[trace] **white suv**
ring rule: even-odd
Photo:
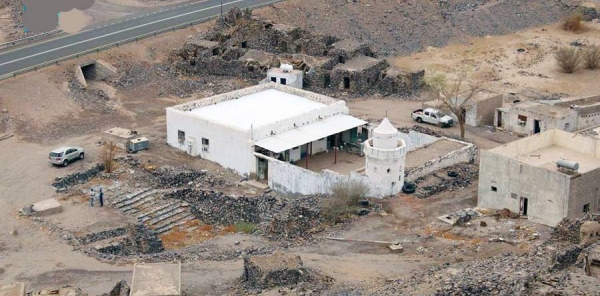
[[[58,165],[67,166],[69,163],[78,159],[84,159],[84,149],[79,147],[60,147],[50,152],[49,157],[49,162],[53,164]]]

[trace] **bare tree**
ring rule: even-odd
[[[581,63],[582,59],[582,51],[574,46],[567,47],[563,47],[559,48],[555,54],[555,58],[559,67],[563,72],[567,73],[571,73],[575,72]]]
[[[600,48],[596,45],[592,45],[585,51],[583,61],[584,61],[584,65],[586,69],[595,70],[600,67]]]
[[[100,160],[104,167],[105,172],[110,173],[112,173],[115,168],[116,168],[116,164],[114,160],[117,150],[117,143],[110,141],[106,141],[108,142],[105,142],[102,148],[100,156]]]
[[[475,95],[482,90],[482,84],[480,80],[470,79],[467,76],[466,72],[458,72],[455,79],[450,79],[442,74],[435,74],[426,80],[428,86],[431,94],[438,102],[438,106],[452,113],[457,117],[460,130],[460,135],[463,139],[465,134],[466,113],[473,105],[471,102]]]

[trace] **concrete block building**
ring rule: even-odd
[[[267,78],[259,83],[267,83],[271,82],[289,86],[292,87],[302,89],[303,87],[303,78],[304,74],[302,70],[296,70],[292,65],[288,64],[283,64],[277,68],[272,68],[267,71]]]
[[[589,137],[555,129],[536,134],[487,151],[481,151],[478,196],[478,206],[483,208],[498,209],[507,208],[514,212],[518,212],[536,222],[554,227],[563,218],[574,218],[582,216],[587,213],[600,211],[600,141]],[[557,165],[564,162],[575,163],[570,169]]]
[[[477,127],[478,126],[493,125],[495,113],[497,109],[503,107],[503,95],[498,93],[486,90],[482,90],[475,94],[470,101],[465,104],[465,124],[471,126]],[[422,108],[435,108],[440,109],[453,118],[455,122],[459,122],[455,114],[443,108],[438,100],[433,100],[424,103]],[[460,96],[456,98],[458,105],[462,103],[464,99]]]
[[[349,115],[349,110],[344,101],[339,101],[329,97],[276,83],[267,83],[167,108],[166,112],[167,122],[167,143],[192,155],[201,157],[218,163],[243,175],[256,175],[263,178],[268,175],[268,162],[256,157],[254,153],[259,152],[270,157],[289,162],[294,162],[311,155],[329,150],[344,143],[359,143],[359,130],[368,123]]]
[[[495,126],[505,130],[521,134],[530,135],[553,129],[558,129],[570,132],[584,129],[600,125],[600,96],[591,96],[589,97],[578,98],[547,99],[543,100],[519,101],[497,109],[494,120]]]

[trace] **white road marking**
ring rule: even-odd
[[[85,32],[94,30],[94,28],[90,28],[85,30],[77,32],[76,34],[72,34],[68,34],[64,36],[43,41],[38,43],[36,43],[26,46],[13,49],[8,51],[0,52],[0,55],[2,55],[21,50],[31,47],[38,46],[45,43],[58,40],[76,35],[77,34],[80,34]],[[161,12],[173,10],[179,8],[177,7],[171,7],[171,8],[153,12],[151,13],[146,14],[148,15],[155,14],[159,12]],[[202,1],[198,1],[189,3],[191,5],[207,2],[209,0],[200,0]],[[105,27],[110,25],[112,24],[108,24],[103,26],[101,27]],[[228,3],[223,3],[224,6]]]
[[[220,5],[213,6],[189,12],[182,14],[159,20],[132,27],[118,31],[113,32],[85,40],[69,44],[64,46],[58,47],[42,52],[41,52],[24,57],[13,60],[0,64],[0,66],[6,65],[26,59],[37,56],[69,47],[79,44],[84,43],[105,37],[136,29],[142,27],[169,20],[177,18],[195,13],[212,9],[220,7]],[[227,5],[236,3],[241,2],[247,0],[236,0],[234,1],[225,3],[222,5]]]

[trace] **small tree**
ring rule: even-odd
[[[482,84],[480,80],[469,80],[465,72],[459,72],[456,79],[448,79],[444,74],[435,74],[427,79],[426,82],[431,94],[438,102],[438,106],[449,111],[457,117],[460,130],[460,135],[463,139],[465,135],[466,112],[472,107],[471,101],[478,92],[482,90]]]
[[[568,31],[575,32],[579,32],[583,30],[582,18],[582,14],[576,13],[567,17],[563,22],[562,26],[563,30]]]
[[[555,54],[555,59],[560,69],[565,73],[571,73],[575,72],[578,68],[582,60],[582,51],[575,47],[571,46],[569,47],[563,47],[559,48]]]
[[[100,160],[104,167],[106,173],[112,173],[116,167],[116,164],[114,160],[117,150],[117,143],[115,143],[111,141],[106,141],[108,142],[105,142],[102,148],[100,156]]]
[[[585,51],[583,59],[585,68],[588,69],[592,70],[596,70],[600,65],[600,47],[596,46],[597,45],[592,45],[586,50]]]
[[[354,213],[358,210],[358,202],[367,196],[369,189],[364,183],[356,181],[347,181],[343,182],[339,182],[332,185],[331,189],[332,193],[330,198],[324,200],[323,208],[323,212],[326,219],[335,222],[339,222],[350,215]]]

